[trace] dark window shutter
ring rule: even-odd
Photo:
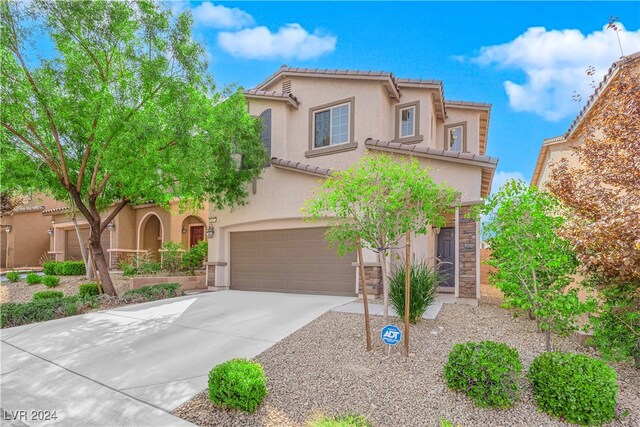
[[[271,152],[271,113],[272,113],[271,109],[267,109],[261,113],[259,117],[262,121],[262,125],[261,138],[266,149],[268,154],[269,162],[264,166],[270,166]]]

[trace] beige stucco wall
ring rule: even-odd
[[[542,166],[538,187],[541,189],[545,189],[545,184],[549,181],[552,170],[552,165],[558,163],[562,158],[567,159],[570,166],[575,167],[580,165],[577,157],[574,153],[572,148],[578,142],[574,141],[566,141],[561,143],[550,145],[547,148],[547,154]]]
[[[4,240],[1,244],[6,245],[4,261],[2,265],[8,268],[31,267],[40,266],[42,258],[46,258],[50,241],[47,231],[51,225],[50,218],[44,216],[40,210],[31,212],[18,212],[5,216],[0,219],[2,226],[0,238]],[[31,198],[22,208],[28,208],[41,206],[45,209],[57,208],[64,205],[43,194],[34,194]],[[12,229],[8,235],[4,230],[4,225],[11,225]]]

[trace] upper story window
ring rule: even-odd
[[[350,103],[346,103],[334,106],[326,109],[314,112],[314,148],[318,148],[345,143],[349,141],[349,131]]]
[[[402,143],[419,143],[424,138],[420,134],[420,124],[419,120],[420,114],[420,106],[419,101],[415,101],[406,104],[396,105],[395,136],[396,140]]]
[[[309,109],[309,147],[305,154],[306,158],[333,154],[356,149],[358,144],[354,139],[354,112],[355,98],[352,97],[315,107]]]
[[[449,151],[467,152],[466,135],[466,122],[462,123],[458,123],[445,126],[445,149]]]
[[[400,126],[400,138],[415,136],[415,106],[411,106],[400,110],[401,121]]]

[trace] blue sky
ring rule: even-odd
[[[511,177],[530,179],[542,139],[562,134],[576,115],[579,105],[571,99],[575,90],[585,102],[592,90],[585,69],[595,66],[598,81],[611,63],[621,56],[615,31],[603,29],[612,15],[618,17],[623,26],[618,33],[625,55],[640,50],[640,2],[535,2],[419,3],[317,2],[175,2],[170,6],[177,10],[191,9],[196,23],[194,36],[208,47],[211,71],[220,85],[234,83],[247,87],[255,85],[284,63],[291,66],[391,71],[397,76],[443,80],[446,98],[493,103],[487,154],[500,158],[496,185]]]

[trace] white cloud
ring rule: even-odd
[[[218,44],[224,50],[234,56],[251,59],[292,59],[304,60],[318,57],[335,49],[337,40],[335,36],[322,34],[316,30],[312,35],[298,24],[286,24],[273,34],[267,27],[261,26],[236,32],[221,32],[218,36]]]
[[[510,42],[481,48],[479,55],[473,61],[486,65],[496,65],[502,68],[521,70],[527,75],[525,81],[520,83],[509,80],[503,83],[512,108],[517,111],[533,112],[549,120],[555,121],[576,113],[579,104],[571,99],[575,91],[582,96],[582,106],[592,92],[591,78],[598,84],[611,64],[620,58],[621,54],[616,33],[605,26],[600,30],[585,35],[576,29],[547,30],[543,27],[532,27]],[[625,54],[629,54],[640,50],[640,29],[636,31],[628,31],[618,22],[620,40]],[[586,76],[586,71],[589,66],[595,67],[595,73],[593,77]]]
[[[213,28],[238,29],[254,25],[255,21],[251,15],[244,11],[238,8],[231,8],[219,5],[215,5],[210,2],[205,2],[192,9],[192,11],[195,23],[204,26]]]
[[[517,180],[521,180],[527,182],[524,176],[521,172],[515,171],[509,172],[499,171],[494,174],[492,183],[491,194],[495,194],[499,189],[503,185],[508,181],[512,179]]]

